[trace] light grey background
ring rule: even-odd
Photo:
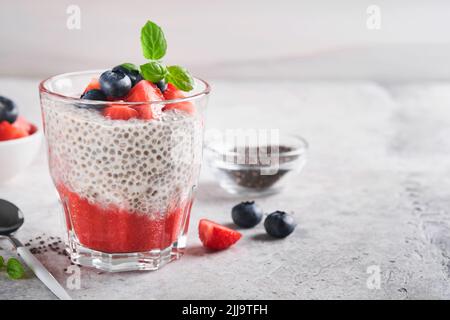
[[[229,225],[231,207],[244,198],[230,197],[221,190],[208,168],[204,166],[193,211],[187,252],[181,261],[169,264],[158,272],[107,274],[82,268],[82,287],[69,293],[75,298],[167,299],[171,298],[272,299],[450,299],[450,234],[449,201],[450,55],[450,1],[262,1],[125,1],[20,1],[0,0],[0,94],[14,98],[23,114],[34,123],[40,122],[37,86],[40,79],[56,73],[93,68],[108,68],[124,61],[142,62],[138,31],[147,18],[163,25],[169,44],[167,62],[185,65],[196,75],[206,78],[212,85],[207,124],[209,128],[246,127],[276,128],[304,136],[311,144],[309,160],[302,174],[286,191],[274,196],[257,200],[268,213],[278,209],[292,212],[300,226],[288,239],[274,241],[267,237],[262,226],[242,231],[244,238],[229,250],[212,254],[203,249],[197,235],[197,222],[201,217]],[[0,197],[13,201],[23,209],[26,221],[16,237],[24,241],[42,234],[61,235],[58,198],[48,173],[45,153],[43,149],[33,165],[10,182],[0,186]],[[35,277],[13,282],[0,272],[0,299],[55,299]],[[70,264],[65,258],[50,252],[37,256],[64,286],[68,276],[62,270]],[[66,26],[68,4],[77,4],[81,7],[82,30],[69,31]],[[368,30],[366,8],[372,4],[379,5],[382,15],[381,30]],[[380,289],[371,290],[367,285],[367,267],[380,267]]]
[[[307,1],[299,0],[269,1],[265,0],[229,1],[204,0],[182,1],[139,0],[121,1],[99,0],[66,0],[50,1],[0,0],[0,74],[43,77],[56,73],[93,68],[108,68],[124,61],[143,62],[139,39],[140,28],[148,18],[162,25],[169,43],[166,62],[186,65],[195,74],[206,78],[323,79],[370,78],[380,80],[441,79],[450,77],[449,59],[450,55],[449,18],[450,2],[443,0],[420,1],[416,0],[381,0]],[[69,5],[78,5],[81,11],[81,30],[69,30],[66,26],[68,15],[66,11]],[[369,30],[366,25],[368,15],[366,11],[369,5],[377,5],[381,10],[381,30]]]

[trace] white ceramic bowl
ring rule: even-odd
[[[17,139],[5,141],[0,141],[0,185],[20,173],[30,165],[35,158],[40,148],[42,140],[42,130],[33,125],[33,127],[36,131],[29,136]]]

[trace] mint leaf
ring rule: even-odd
[[[0,269],[4,267],[4,260],[3,256],[0,256]]]
[[[144,64],[140,66],[141,73],[144,79],[152,82],[155,83],[165,78],[165,77],[167,73],[167,68],[158,62],[156,61],[151,61],[151,62]]]
[[[144,57],[148,59],[154,60],[158,60],[162,58],[165,54],[167,49],[167,45],[165,37],[163,32],[161,28],[157,25],[151,21],[147,21],[147,22],[141,30],[141,44],[143,52]]]
[[[174,86],[183,91],[190,91],[192,90],[194,85],[194,81],[192,77],[186,69],[180,66],[174,65],[176,66],[170,66],[166,68],[168,72],[166,77],[166,81],[173,84]]]
[[[21,263],[15,258],[9,258],[7,264],[7,273],[11,279],[19,279],[24,277],[25,273],[25,271]]]
[[[139,69],[135,64],[131,63],[124,63],[120,65],[122,67],[130,71],[135,71],[139,72]]]

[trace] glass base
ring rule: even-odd
[[[181,236],[178,240],[168,247],[162,250],[158,249],[152,250],[145,252],[123,253],[107,253],[94,250],[86,247],[79,243],[75,236],[69,232],[68,251],[70,258],[73,263],[88,267],[92,267],[104,271],[111,272],[134,271],[152,271],[157,270],[169,262],[179,259],[184,253],[186,245],[186,236]]]
[[[257,189],[255,188],[251,188],[243,187],[233,183],[229,183],[228,181],[221,181],[220,186],[231,195],[236,195],[240,197],[264,197],[277,194],[281,192],[284,187],[280,185]]]

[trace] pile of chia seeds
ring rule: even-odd
[[[259,147],[252,147],[236,148],[231,151],[240,155],[233,158],[233,163],[238,165],[236,169],[226,168],[219,169],[239,186],[257,190],[263,190],[271,187],[283,177],[286,173],[291,170],[279,168],[275,174],[265,175],[261,173],[262,169],[271,167],[271,165],[263,162],[259,155],[262,154],[268,157],[278,156],[278,166],[298,158],[298,155],[290,156],[283,156],[283,153],[289,152],[293,150],[291,147],[283,146],[274,147],[272,146],[268,146],[260,153]]]

